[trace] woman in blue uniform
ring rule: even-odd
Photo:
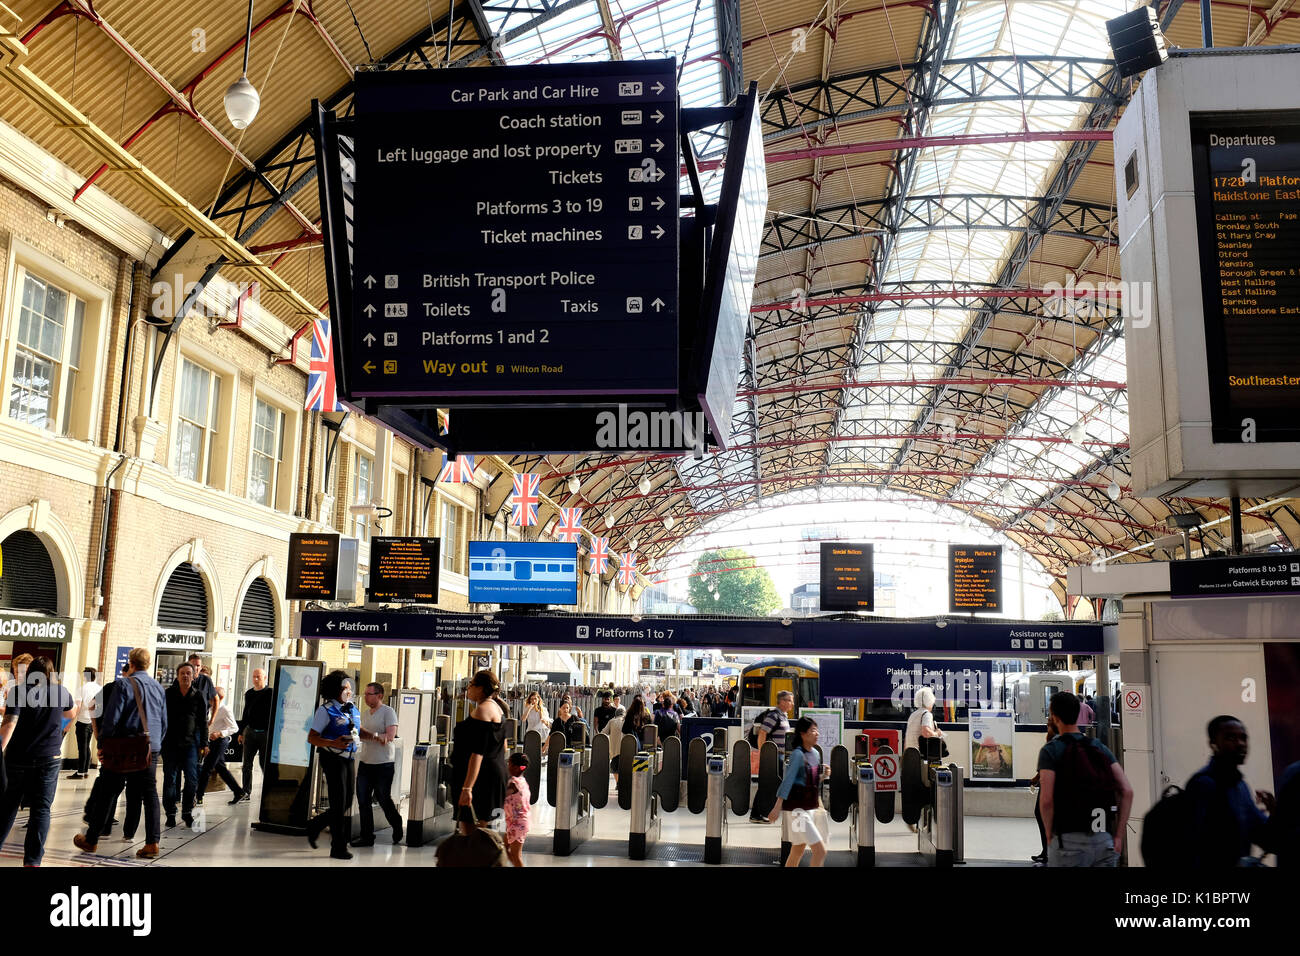
[[[331,858],[349,860],[353,857],[348,848],[350,837],[350,812],[353,799],[353,776],[351,763],[359,747],[360,713],[352,702],[353,688],[346,672],[336,669],[322,678],[320,690],[325,700],[315,713],[308,736],[308,743],[318,748],[320,763],[326,779],[329,806],[327,811],[311,820],[307,826],[307,838],[313,849],[321,832],[328,825],[331,832]]]

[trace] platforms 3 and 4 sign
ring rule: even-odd
[[[427,396],[444,400],[603,394],[673,395],[677,385],[678,128],[674,60],[496,69],[358,73],[356,100],[356,187],[352,330],[347,354],[350,392],[363,396]]]

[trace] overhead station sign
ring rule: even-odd
[[[820,547],[820,609],[834,611],[873,611],[874,606],[873,544],[846,544],[834,542],[823,542]]]
[[[1274,594],[1300,594],[1300,558],[1287,553],[1267,554],[1235,556],[1187,561],[1177,561],[1169,563],[1171,595],[1177,597],[1195,597]]]
[[[1300,111],[1253,114],[1192,114],[1191,128],[1213,441],[1229,443],[1300,440],[1300,368],[1295,360],[1300,351],[1300,157]]]
[[[951,613],[1001,612],[1002,608],[1002,568],[1003,562],[1001,545],[949,545],[949,584]]]
[[[368,599],[377,602],[421,602],[434,603],[438,602],[439,539],[424,537],[376,537],[371,540]]]
[[[674,396],[678,386],[678,267],[679,164],[675,60],[494,69],[374,72],[357,74],[355,138],[356,166],[352,320],[346,357],[348,390],[357,396],[410,396],[447,402],[508,403],[522,398],[609,395]]]

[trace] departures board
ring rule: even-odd
[[[1300,274],[1300,111],[1257,113],[1194,113],[1190,118],[1213,442],[1229,443],[1300,440]]]

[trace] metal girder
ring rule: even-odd
[[[1079,141],[1072,144],[1053,177],[1041,203],[1032,218],[1034,225],[1019,239],[994,284],[1001,287],[1014,286],[1040,244],[1048,226],[1055,218],[1096,147],[1096,142]],[[963,341],[961,352],[949,370],[954,375],[965,366],[969,352],[976,347],[997,313],[995,309],[983,308],[975,316]],[[1108,129],[1123,102],[1117,95],[1116,100],[1100,102],[1094,106],[1083,127],[1088,130]],[[947,387],[939,387],[927,409],[916,419],[916,431],[926,430],[937,406],[942,402]],[[1118,76],[1112,71],[1105,86],[1118,92],[1121,88]],[[895,460],[900,465],[906,458],[911,443],[905,443]]]
[[[1009,56],[949,59],[944,62],[926,102],[928,108],[981,102],[1060,101],[1096,103],[1114,96],[1102,83],[1113,61],[1096,58]],[[764,103],[761,116],[766,140],[781,139],[795,132],[896,114],[908,108],[907,89],[914,75],[928,68],[924,57],[921,61],[862,70],[773,90]]]
[[[312,138],[314,116],[310,113],[254,162],[254,170],[241,170],[221,192],[210,217],[219,224],[230,217],[239,217],[235,229],[239,230],[250,213],[278,209],[285,202],[284,193],[291,183],[305,184],[304,176],[314,176],[315,160]],[[482,43],[480,37],[466,38],[465,31],[472,26],[471,20],[462,16],[452,20],[453,14],[446,14],[432,25],[424,28],[378,60],[376,65],[405,69],[418,61],[427,67],[442,61],[447,40],[439,41],[438,33],[451,29],[453,47],[478,47]],[[350,100],[354,84],[350,80],[322,101],[326,109],[335,111]],[[160,259],[153,273],[155,278],[194,234],[186,229]]]
[[[480,38],[485,41],[490,51],[489,55],[494,65],[499,66],[505,65],[505,60],[500,51],[499,45],[496,41],[496,37],[488,22],[480,0],[466,0],[472,21]]]
[[[743,89],[742,51],[743,47],[740,12],[740,0],[715,0],[715,14],[717,19],[718,37],[718,53],[723,61],[723,103],[727,105],[733,104]]]
[[[928,132],[931,106],[955,32],[954,28],[959,8],[958,0],[948,0],[943,6],[942,19],[937,19],[941,5],[936,2],[923,34],[918,64],[923,65],[910,75],[907,83],[921,86],[919,90],[909,88],[909,107],[902,126],[905,135],[921,138]],[[903,157],[892,181],[887,199],[893,200],[890,230],[879,238],[874,249],[874,261],[863,284],[878,284],[888,273],[888,265],[905,205],[902,200],[911,193],[920,159],[920,150],[912,150]],[[871,320],[865,316],[856,322],[848,353],[849,362],[845,371],[861,364],[854,362]],[[839,415],[832,429],[839,431]],[[826,465],[830,462],[828,449]]]
[[[895,197],[868,203],[850,203],[818,209],[811,213],[773,215],[765,232],[760,260],[843,241],[880,236],[890,232],[979,231],[1016,231],[1037,227],[1033,215],[1044,206],[1044,198],[990,194],[947,194],[941,195],[908,196],[902,201]],[[1112,206],[1076,200],[1064,200],[1054,210],[1051,220],[1045,224],[1045,235],[1109,244],[1116,244],[1116,222]]]

